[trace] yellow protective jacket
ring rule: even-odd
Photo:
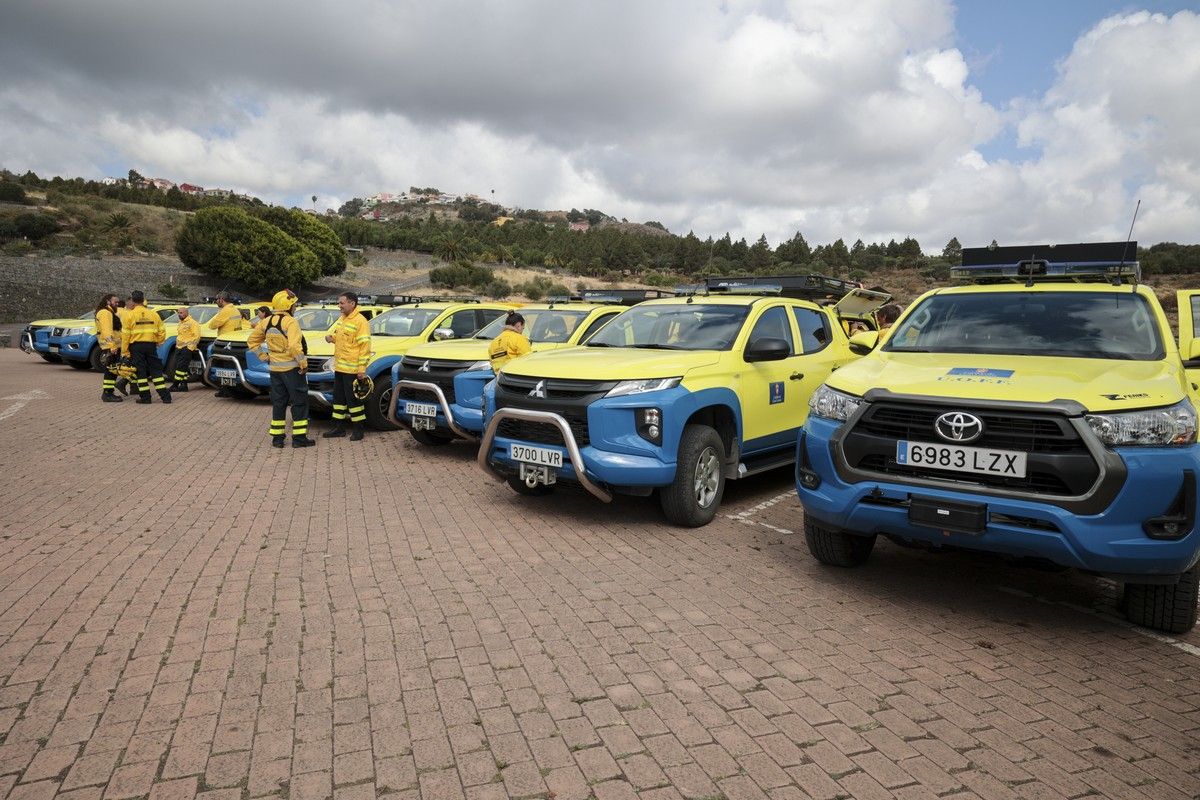
[[[240,311],[236,306],[230,303],[221,308],[215,316],[207,323],[206,327],[217,331],[218,335],[224,335],[241,329],[244,321]]]
[[[191,315],[185,320],[181,320],[178,326],[176,345],[179,348],[185,348],[189,350],[196,351],[201,335],[199,323]]]
[[[97,334],[99,346],[104,350],[117,351],[121,345],[121,337],[120,328],[124,326],[121,322],[122,317],[106,307],[96,312]],[[115,319],[117,323],[113,324]]]
[[[505,326],[504,330],[489,344],[489,358],[494,371],[499,371],[502,366],[513,359],[531,353],[531,345],[526,337],[509,326]]]
[[[299,324],[290,313],[278,312],[258,323],[248,337],[247,343],[249,350],[254,350],[265,342],[268,349],[268,365],[270,371],[286,372],[298,368],[306,368],[302,334]]]
[[[162,344],[166,339],[165,327],[159,315],[143,306],[136,306],[128,311],[121,330],[122,340],[121,349],[122,355],[129,356],[129,346],[134,343],[145,342],[156,344]]]
[[[333,330],[335,353],[334,351],[335,372],[353,374],[364,372],[370,358],[370,335],[369,324],[363,315],[356,310],[349,315],[340,317]]]

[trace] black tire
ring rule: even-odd
[[[49,363],[60,363],[62,360],[60,356],[41,353],[38,355],[45,361]]]
[[[703,425],[687,425],[683,431],[678,451],[676,476],[672,484],[660,490],[660,504],[668,521],[676,525],[687,527],[701,527],[712,521],[721,503],[725,486],[724,463],[726,448],[722,438],[713,428]]]
[[[373,391],[365,402],[366,422],[371,429],[382,431],[394,431],[399,427],[390,421],[387,416],[392,396],[392,381],[389,374],[382,374],[375,380]]]
[[[86,370],[90,372],[93,368],[92,364],[90,360],[84,360],[82,361],[74,359],[67,359],[66,362],[72,368],[82,371]]]
[[[1197,617],[1198,595],[1200,591],[1200,566],[1196,566],[1184,573],[1176,584],[1148,584],[1126,583],[1124,587],[1124,604],[1126,618],[1134,624],[1171,633],[1185,633],[1194,627]]]
[[[92,371],[103,373],[105,370],[101,362],[101,357],[103,352],[99,346],[96,346],[91,350],[88,361],[89,367]]]
[[[511,476],[506,479],[509,487],[518,494],[526,496],[545,496],[554,493],[554,487],[541,484],[530,487],[525,482],[514,476]]]
[[[172,348],[168,354],[167,358],[164,363],[164,374],[166,377],[169,384],[173,384],[174,382],[176,359],[176,349]]]
[[[419,431],[410,429],[412,436],[418,443],[428,446],[440,446],[445,445],[452,441],[453,437],[434,431],[423,430]]]
[[[822,564],[841,567],[854,567],[863,564],[868,558],[874,546],[877,536],[863,536],[853,535],[837,529],[826,527],[806,518],[805,523],[805,536],[808,548],[812,556]]]

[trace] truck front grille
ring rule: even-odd
[[[968,406],[925,406],[914,403],[881,402],[870,404],[862,416],[846,434],[841,445],[847,463],[851,468],[899,478],[919,478],[992,487],[1022,492],[1070,497],[1083,495],[1095,485],[1100,473],[1100,467],[1070,421],[1065,416],[1032,412],[972,408]],[[897,441],[943,442],[934,429],[935,418],[948,411],[965,411],[981,418],[985,432],[967,446],[1023,452],[1027,454],[1026,478],[1013,478],[950,470],[927,469],[898,464],[895,459]]]
[[[496,390],[496,407],[548,411],[559,414],[566,420],[579,447],[590,445],[590,433],[586,409],[593,402],[603,397],[616,385],[618,381],[591,381],[560,379],[546,379],[500,374]],[[565,444],[556,426],[505,418],[497,427],[497,435],[522,441],[558,445]]]

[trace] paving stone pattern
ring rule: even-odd
[[[227,401],[194,390],[171,405],[99,404],[100,377],[0,350],[0,398],[40,389],[46,394],[0,419],[4,482],[0,507],[0,798],[370,798],[775,798],[1189,798],[1200,793],[1200,640],[1159,641],[1109,619],[1112,589],[1096,579],[1036,572],[962,554],[932,556],[881,544],[868,567],[851,571],[821,568],[807,556],[787,472],[730,487],[725,515],[701,531],[670,528],[648,498],[602,505],[574,491],[531,500],[481,476],[464,444],[425,450],[400,433],[370,435],[360,446],[341,439],[298,451],[268,447],[266,403]],[[0,416],[22,400],[1,399]]]

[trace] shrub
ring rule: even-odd
[[[240,283],[253,290],[277,289],[281,287],[295,288],[309,285],[321,277],[321,263],[311,250],[277,227],[238,208],[230,206],[216,206],[199,210],[187,220],[177,237],[176,250],[182,262],[187,266],[232,282]]]
[[[25,255],[33,250],[33,245],[28,241],[21,239],[7,242],[1,249],[5,255]]]
[[[19,238],[20,235],[14,219],[7,217],[0,217],[0,243],[9,240]]]
[[[60,225],[52,218],[41,214],[33,213],[21,213],[13,219],[19,235],[35,241],[56,233],[60,230]]]
[[[512,287],[508,282],[501,278],[495,278],[481,289],[489,298],[498,299],[506,298],[512,291]]]
[[[17,183],[5,180],[0,182],[0,202],[25,203],[27,198],[24,188]]]
[[[290,210],[279,207],[268,207],[254,211],[255,214],[283,231],[307,247],[318,258],[322,276],[338,275],[345,271],[347,261],[344,247],[334,230],[313,216],[297,210]]]
[[[170,282],[161,284],[157,287],[157,291],[163,298],[173,300],[182,300],[186,298],[187,292],[184,288],[176,285],[173,283]]]

